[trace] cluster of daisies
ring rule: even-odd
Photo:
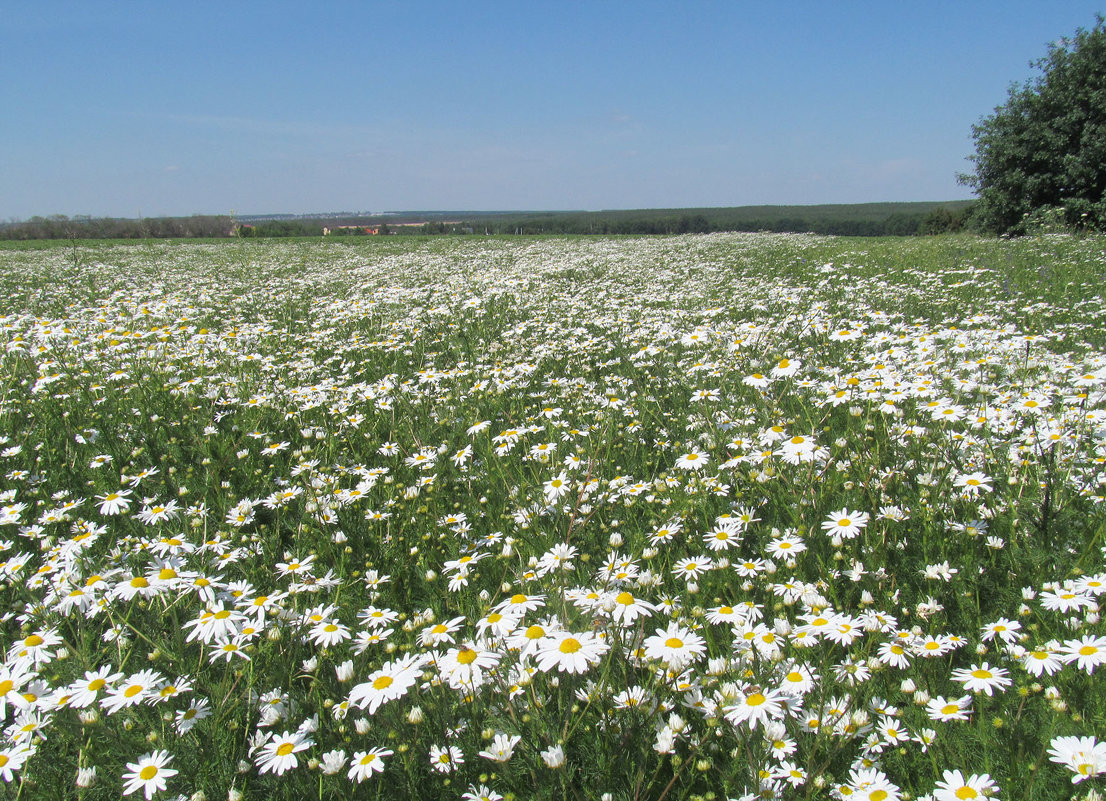
[[[151,286],[146,254],[114,253],[134,263],[104,265],[103,297],[65,299],[63,313],[4,308],[0,537],[4,658],[0,666],[0,779],[44,782],[59,769],[79,788],[145,795],[216,788],[234,797],[270,791],[274,782],[386,783],[399,794],[414,776],[445,797],[493,799],[537,793],[534,782],[598,783],[623,769],[627,781],[678,781],[744,798],[787,798],[822,790],[838,798],[966,798],[1001,795],[1003,776],[964,749],[985,719],[1052,721],[1041,751],[1077,783],[1106,773],[1100,702],[1085,690],[1106,658],[1100,603],[1106,577],[1096,532],[1106,495],[1106,354],[1054,352],[1060,333],[1019,332],[993,310],[947,322],[902,318],[879,279],[854,280],[844,298],[833,293],[841,268],[822,262],[755,284],[758,251],[797,265],[827,241],[806,237],[713,236],[667,240],[420,244],[423,252],[357,251],[321,244],[316,266],[290,275],[260,263],[234,280],[205,262],[223,257],[206,245],[160,254],[165,277]],[[912,756],[932,774],[922,781],[903,762]],[[108,731],[95,748],[60,748]],[[1055,549],[1054,563],[1018,562]],[[1059,517],[1076,504],[1087,523]],[[271,248],[273,265],[299,256]]]

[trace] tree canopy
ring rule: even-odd
[[[979,199],[973,214],[982,228],[998,233],[1024,233],[1052,221],[1074,229],[1106,231],[1106,28],[1101,14],[1092,30],[1079,29],[1074,36],[1050,44],[1047,56],[1031,64],[1042,73],[1023,84],[1013,84],[1006,103],[972,127],[977,152],[971,157],[975,172],[958,176],[961,183],[972,187]]]

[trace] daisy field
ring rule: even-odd
[[[962,236],[891,240],[754,233],[648,238],[383,238],[372,241],[158,242],[4,246],[0,285],[0,781],[10,798],[831,799],[1082,798],[1106,785],[1106,630],[1099,613],[1106,582],[1106,252],[1100,239],[1047,236],[1002,242]]]

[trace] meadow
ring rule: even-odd
[[[610,799],[1086,799],[1106,781],[1106,632],[1098,601],[1106,587],[1106,241],[1054,235],[1005,241],[954,235],[921,239],[840,239],[810,235],[715,234],[658,238],[392,238],[345,241],[112,242],[0,247],[0,726],[0,789],[15,799]]]

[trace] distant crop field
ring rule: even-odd
[[[111,243],[0,247],[0,724],[0,774],[10,798],[396,799],[1058,799],[1102,788],[1106,767],[1106,629],[1099,612],[1106,581],[1106,242],[1057,236],[999,242],[966,236],[860,240],[798,235],[717,234],[661,238],[497,238]]]

